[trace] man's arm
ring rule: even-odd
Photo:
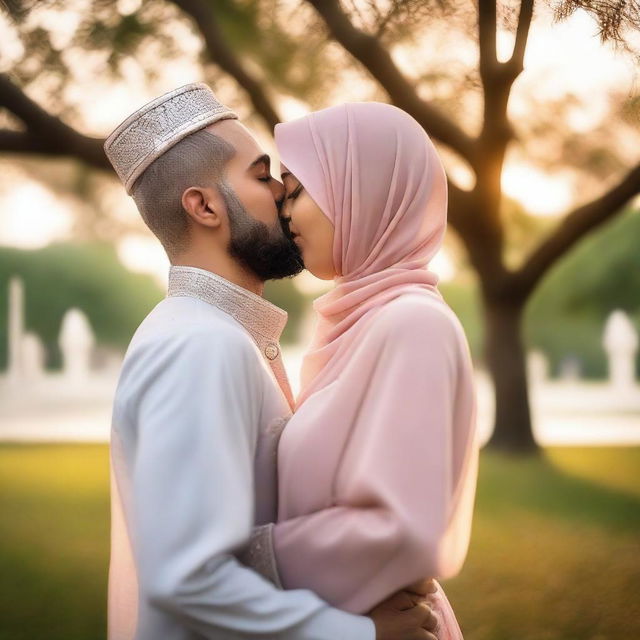
[[[253,517],[253,455],[258,424],[261,389],[253,349],[238,334],[218,336],[209,329],[190,329],[185,335],[169,337],[149,348],[138,362],[140,383],[131,405],[137,427],[137,446],[133,472],[134,552],[138,566],[141,594],[155,607],[173,615],[187,627],[207,638],[223,638],[225,633],[258,638],[374,639],[375,631],[372,620],[332,608],[308,590],[280,591],[253,571],[240,565],[231,553],[248,541]]]

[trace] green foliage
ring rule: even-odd
[[[326,105],[323,100],[335,81],[337,63],[335,56],[327,53],[327,39],[322,29],[316,28],[314,11],[303,3],[292,3],[285,0],[209,0],[226,40],[237,57],[244,61],[250,60],[248,67],[256,77],[263,79],[268,92],[278,91],[306,101],[318,108]],[[212,61],[205,55],[203,63]]]
[[[474,362],[482,361],[482,352],[484,335],[481,303],[478,288],[474,281],[461,282],[441,282],[438,287],[445,300],[459,318],[464,328]]]
[[[60,365],[60,354],[57,342],[63,315],[71,307],[78,307],[87,314],[99,344],[125,349],[136,328],[145,316],[163,296],[163,292],[149,276],[132,274],[120,263],[112,246],[104,244],[87,245],[71,244],[55,244],[39,250],[24,250],[0,247],[0,368],[6,367],[8,281],[13,276],[20,276],[25,285],[25,328],[38,334],[47,348],[50,368]]]
[[[609,313],[615,309],[621,309],[630,314],[640,330],[640,255],[637,247],[640,236],[640,210],[629,210],[587,237],[556,266],[534,293],[528,304],[525,319],[525,338],[528,345],[537,347],[548,353],[555,368],[565,356],[577,356],[582,363],[584,374],[588,377],[600,377],[606,375],[606,359],[601,343],[604,324]]]
[[[271,88],[300,97],[319,98],[333,81],[335,61],[330,65],[325,51],[327,42],[323,32],[317,28],[311,31],[300,27],[314,14],[310,7],[293,6],[281,0],[209,0],[213,15],[235,56],[244,61],[250,60],[250,67],[258,79],[267,78]],[[119,3],[91,0],[78,13],[80,19],[67,48],[104,53],[107,71],[115,79],[122,79],[122,63],[136,58],[145,77],[151,80],[157,77],[156,53],[152,58],[147,54],[150,45],[166,59],[185,56],[184,45],[174,34],[171,25],[179,21],[190,25],[203,40],[200,28],[177,2],[143,2],[133,13],[123,14]],[[44,71],[54,77],[57,91],[74,80],[72,71],[61,51],[55,45],[50,28],[34,27],[17,12],[13,16],[20,37],[25,46],[25,56],[14,65],[13,73],[25,87]],[[48,0],[46,9],[54,12],[67,11],[66,3],[59,0]],[[202,65],[210,65],[214,61],[203,46]],[[35,15],[44,8],[45,2],[30,7],[30,12]],[[60,110],[66,108],[52,95],[47,99]]]
[[[306,307],[310,302],[295,286],[292,279],[283,279],[283,280],[267,282],[265,286],[264,297],[272,303],[288,312],[288,321],[281,338],[281,343],[286,344],[296,343],[298,336],[299,327]]]
[[[523,336],[528,349],[539,348],[549,357],[553,373],[557,373],[562,360],[569,357],[576,358],[580,361],[584,378],[601,378],[607,376],[607,359],[601,343],[604,325],[609,314],[616,309],[626,310],[640,332],[640,253],[636,247],[640,234],[640,210],[629,210],[587,237],[562,259],[534,292],[525,310]],[[459,317],[465,329],[475,362],[481,362],[484,338],[481,299],[476,281],[468,279],[463,282],[444,282],[439,287],[445,299]]]

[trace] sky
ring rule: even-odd
[[[528,113],[530,96],[535,95],[537,100],[558,98],[571,92],[579,98],[579,104],[570,113],[570,126],[586,134],[608,113],[608,93],[613,89],[630,93],[638,87],[630,59],[614,52],[610,46],[601,45],[596,35],[596,24],[583,12],[578,12],[565,22],[552,26],[549,16],[543,13],[536,20],[531,31],[525,59],[525,70],[514,86],[509,105],[509,115],[516,121]],[[96,83],[92,74],[101,61],[84,58],[77,68],[79,82],[68,90],[67,99],[82,111],[83,131],[91,135],[105,136],[130,113],[160,93],[190,81],[199,80],[196,60],[200,45],[199,40],[181,25],[174,25],[187,54],[184,59],[165,61],[157,84],[152,89],[146,85],[139,68],[133,61],[125,68],[126,81],[116,84]],[[68,238],[73,227],[68,203],[57,197],[45,187],[32,180],[8,160],[0,160],[0,244],[28,248],[42,247],[52,241]],[[504,192],[538,215],[557,216],[578,201],[570,173],[548,174],[508,154],[502,179]],[[151,234],[143,230],[124,238],[117,248],[120,258],[130,269],[151,273],[161,284],[165,284],[168,262],[160,245]],[[57,26],[57,44],[63,49],[75,27],[77,16],[73,7],[83,0],[67,3],[68,10],[62,15],[40,14],[36,19]],[[8,23],[0,15],[0,72],[9,69],[11,59],[20,55],[20,44],[12,35]],[[455,277],[455,265],[445,249],[433,261],[431,267],[445,280]],[[122,209],[125,215],[138,216],[133,203],[114,181],[113,205]],[[283,99],[279,106],[286,120],[306,113],[306,105],[292,99]],[[470,186],[469,174],[459,165],[449,165],[445,156],[445,166],[452,179],[464,187]],[[513,40],[511,33],[498,32],[498,55],[503,60],[510,54]],[[358,84],[344,81],[345,90],[339,96],[340,100],[358,99]],[[397,63],[409,74],[410,58],[401,50],[393,53]],[[322,288],[311,276],[300,279],[300,286],[311,291]],[[119,0],[124,11],[135,10],[138,0]],[[235,90],[232,82],[215,89],[229,96]],[[274,153],[272,141],[258,135],[259,140],[269,152]],[[461,58],[476,55],[474,51],[459,49],[453,54]],[[91,83],[92,92],[85,92],[86,83]]]

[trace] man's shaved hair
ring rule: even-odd
[[[224,177],[227,164],[235,153],[234,147],[222,138],[202,128],[187,136],[164,153],[149,166],[136,181],[132,190],[132,196],[145,223],[161,242],[170,258],[186,249],[189,241],[189,231],[188,216],[182,205],[182,195],[187,188],[194,186],[224,188]]]

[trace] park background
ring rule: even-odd
[[[436,142],[450,179],[449,229],[444,247],[431,266],[441,276],[441,291],[465,326],[477,374],[483,448],[471,547],[462,573],[444,584],[468,640],[623,640],[640,636],[640,394],[637,337],[640,326],[640,96],[638,89],[640,15],[636,6],[619,2],[519,2],[226,0],[21,2],[4,2],[0,16],[0,506],[0,640],[105,638],[109,521],[108,444],[110,404],[122,355],[137,325],[163,296],[169,262],[110,169],[102,150],[103,138],[133,110],[165,91],[193,81],[205,81],[247,124],[276,159],[271,133],[274,123],[346,100],[381,100],[396,104],[414,116]],[[266,296],[290,313],[283,341],[294,388],[301,354],[312,324],[311,301],[326,289],[309,274],[267,285]]]

